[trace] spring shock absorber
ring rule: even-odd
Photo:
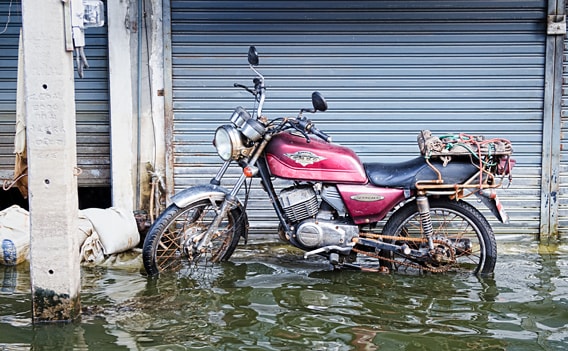
[[[429,202],[427,196],[423,195],[418,195],[416,200],[418,211],[420,215],[422,227],[423,232],[428,241],[428,245],[430,250],[434,250],[434,244],[432,236],[433,236],[433,228],[431,219]]]

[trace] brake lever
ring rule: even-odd
[[[310,143],[311,140],[307,132],[303,128],[298,125],[301,124],[297,121],[293,121],[295,122],[293,124],[292,121],[289,121],[291,126],[296,130],[302,134],[306,140],[307,143]]]
[[[238,83],[234,83],[234,87],[239,88],[241,88],[247,91],[252,94],[252,95],[256,97],[257,96],[257,92],[244,85]]]

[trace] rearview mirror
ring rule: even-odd
[[[254,45],[249,47],[248,56],[248,60],[249,64],[255,66],[259,64],[259,59],[258,54]]]
[[[328,107],[325,99],[322,94],[316,91],[312,93],[312,104],[313,106],[316,111],[322,111],[322,112],[326,111]]]

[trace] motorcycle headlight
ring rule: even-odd
[[[232,159],[237,160],[241,152],[245,148],[244,145],[242,135],[236,128],[231,125],[223,125],[216,129],[214,140],[214,144],[218,153],[221,158],[225,161]]]

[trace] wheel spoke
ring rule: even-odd
[[[452,271],[459,272],[463,271],[488,273],[492,272],[495,264],[496,248],[493,233],[485,218],[472,206],[461,201],[442,199],[432,199],[431,204],[431,217],[435,250],[431,259],[426,258],[432,253],[416,239],[425,241],[421,227],[421,218],[415,207],[416,203],[410,203],[393,215],[389,220],[383,231],[385,237],[400,237],[400,240],[385,239],[385,241],[400,245],[405,243],[414,250],[421,250],[425,258],[415,258],[399,253],[387,252],[381,253],[385,261],[390,262],[391,269],[396,269],[402,272],[408,272],[414,269],[437,272],[444,271]]]
[[[155,274],[166,271],[192,270],[197,269],[205,264],[212,263],[228,259],[238,243],[238,239],[244,231],[245,225],[239,211],[234,209],[230,211],[210,238],[210,245],[197,252],[195,247],[206,232],[217,214],[219,206],[208,200],[204,200],[188,206],[183,209],[173,205],[167,209],[151,228],[144,243],[143,255],[146,271],[150,274]],[[234,218],[241,218],[238,222]]]

